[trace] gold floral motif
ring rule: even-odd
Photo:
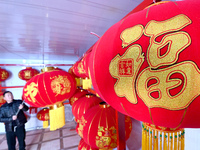
[[[71,88],[71,82],[69,80],[67,76],[63,76],[60,75],[53,77],[53,79],[51,83],[51,88],[54,94],[55,92],[56,96],[59,95],[63,95],[70,92]]]
[[[96,138],[96,144],[98,148],[107,148],[105,147],[115,148],[117,145],[117,137],[116,128],[114,126],[108,129],[109,128],[105,128],[101,126],[99,127],[98,128],[98,132]]]
[[[30,70],[26,70],[25,72],[24,70],[24,78],[26,79],[30,79],[31,77],[31,71]]]
[[[83,136],[83,129],[87,122],[84,118],[83,115],[80,120],[78,129],[78,133],[82,138]]]
[[[36,96],[38,92],[38,85],[36,83],[32,82],[30,83],[32,84],[27,85],[27,86],[24,90],[25,94],[24,95],[28,100],[29,101],[33,102],[34,104],[36,101],[35,95]]]
[[[81,74],[85,74],[86,72],[83,67],[82,60],[80,60],[82,61],[78,63],[78,72]]]

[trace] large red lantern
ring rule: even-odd
[[[78,100],[80,98],[86,95],[87,94],[88,94],[90,93],[86,90],[78,88],[75,92],[75,94],[70,98],[69,99],[69,104],[72,106],[74,102]]]
[[[85,142],[83,139],[81,139],[78,146],[78,150],[99,150],[95,148],[93,148],[87,144]]]
[[[38,70],[31,68],[33,67],[26,67],[26,69],[21,70],[18,74],[19,78],[26,81],[30,80],[32,77],[40,73],[38,72],[40,71],[36,71]]]
[[[28,104],[35,107],[50,107],[50,112],[49,110],[50,118],[50,130],[54,130],[61,127],[65,124],[64,107],[62,102],[64,101],[73,95],[76,89],[76,83],[74,77],[67,72],[60,70],[56,70],[55,71],[53,67],[48,67],[43,69],[45,71],[33,77],[28,81],[24,87],[23,92],[23,97]],[[54,120],[59,119],[58,122]]]
[[[4,69],[3,70],[0,66],[0,82],[6,80],[9,76],[9,72]]]
[[[43,128],[47,128],[48,126],[48,121],[50,117],[49,116],[49,109],[48,108],[44,108],[38,112],[37,115],[38,120],[43,121]]]
[[[102,102],[102,103],[87,110],[86,112],[81,119],[80,123],[79,124],[79,129],[82,125],[83,127],[83,138],[85,142],[89,145],[94,148],[103,149],[112,149],[116,147],[117,147],[117,133],[116,114],[116,110],[114,109],[109,105],[108,105],[104,102]],[[125,117],[125,126],[128,128],[125,128],[126,140],[129,138],[132,128],[132,123],[130,117],[126,116]]]
[[[72,112],[75,117],[77,121],[78,122],[88,109],[89,109],[94,106],[99,104],[99,103],[103,101],[98,97],[95,97],[97,96],[90,94],[89,94],[85,95],[86,96],[80,98],[76,101],[74,103],[72,107]]]
[[[200,73],[199,49],[200,45],[199,41],[200,37],[200,20],[199,13],[200,2],[196,0],[191,1],[187,1],[165,2],[162,4],[149,7],[140,12],[134,13],[128,16],[121,21],[112,26],[99,40],[92,52],[91,57],[90,69],[93,86],[102,99],[119,111],[141,121],[149,123],[154,125],[167,127],[175,129],[185,127],[196,128],[200,127],[200,113],[199,109],[200,101],[199,81]]]

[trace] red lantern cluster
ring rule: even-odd
[[[35,69],[34,69],[31,67],[25,67],[27,68],[22,70],[18,73],[18,77],[23,80],[28,81],[29,80],[34,76],[40,73]]]

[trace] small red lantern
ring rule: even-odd
[[[98,97],[95,97],[97,96],[90,94],[89,94],[85,95],[86,96],[80,98],[76,101],[74,103],[72,107],[72,112],[75,117],[77,120],[78,123],[79,121],[83,115],[84,115],[87,110],[94,106],[99,104],[99,103],[103,101]]]
[[[82,59],[78,61],[74,64],[74,66],[73,71],[75,75],[81,78],[85,78],[88,77],[86,73],[86,71],[84,65],[83,59]]]
[[[43,128],[47,128],[48,126],[48,121],[50,117],[49,116],[49,109],[47,108],[45,108],[41,110],[37,113],[37,116],[38,120],[44,121],[43,122]]]
[[[103,149],[112,149],[116,147],[117,147],[117,137],[116,110],[114,109],[109,105],[108,105],[104,102],[102,102],[102,103],[98,105],[93,107],[86,112],[81,119],[79,126],[83,125],[83,138],[85,142],[89,145],[94,148]],[[126,140],[129,138],[131,130],[132,130],[132,123],[130,117],[126,116],[125,117],[125,126],[129,128],[125,128]]]
[[[43,69],[43,72],[33,77],[28,81],[24,87],[23,92],[23,97],[28,104],[35,107],[50,107],[50,112],[49,110],[50,118],[50,130],[54,130],[63,126],[64,126],[65,122],[64,109],[63,101],[64,101],[73,95],[76,89],[76,83],[74,77],[70,74],[69,73],[62,70],[56,70],[55,71],[53,67],[48,67]],[[60,119],[57,122],[56,119]]]
[[[81,139],[78,146],[78,150],[99,150],[95,148],[93,148],[87,144],[85,142],[83,139]]]
[[[18,77],[21,79],[26,81],[26,82],[32,78],[34,76],[40,73],[35,69],[34,69],[31,67],[25,67],[27,68],[22,70],[18,73]]]
[[[70,99],[69,97],[69,104],[72,106],[74,102],[78,100],[80,98],[86,95],[86,94],[90,94],[89,93],[87,90],[81,89],[78,88],[75,93]]]
[[[0,66],[0,82],[6,80],[9,76],[9,72],[4,69],[3,70]]]

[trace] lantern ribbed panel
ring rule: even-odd
[[[98,105],[98,104],[103,101],[98,97],[97,97],[94,95],[88,94],[86,95],[85,96],[80,98],[76,101],[74,103],[72,106],[72,112],[76,119],[77,119],[78,123],[79,121],[83,115],[84,115],[86,111],[94,106]]]

